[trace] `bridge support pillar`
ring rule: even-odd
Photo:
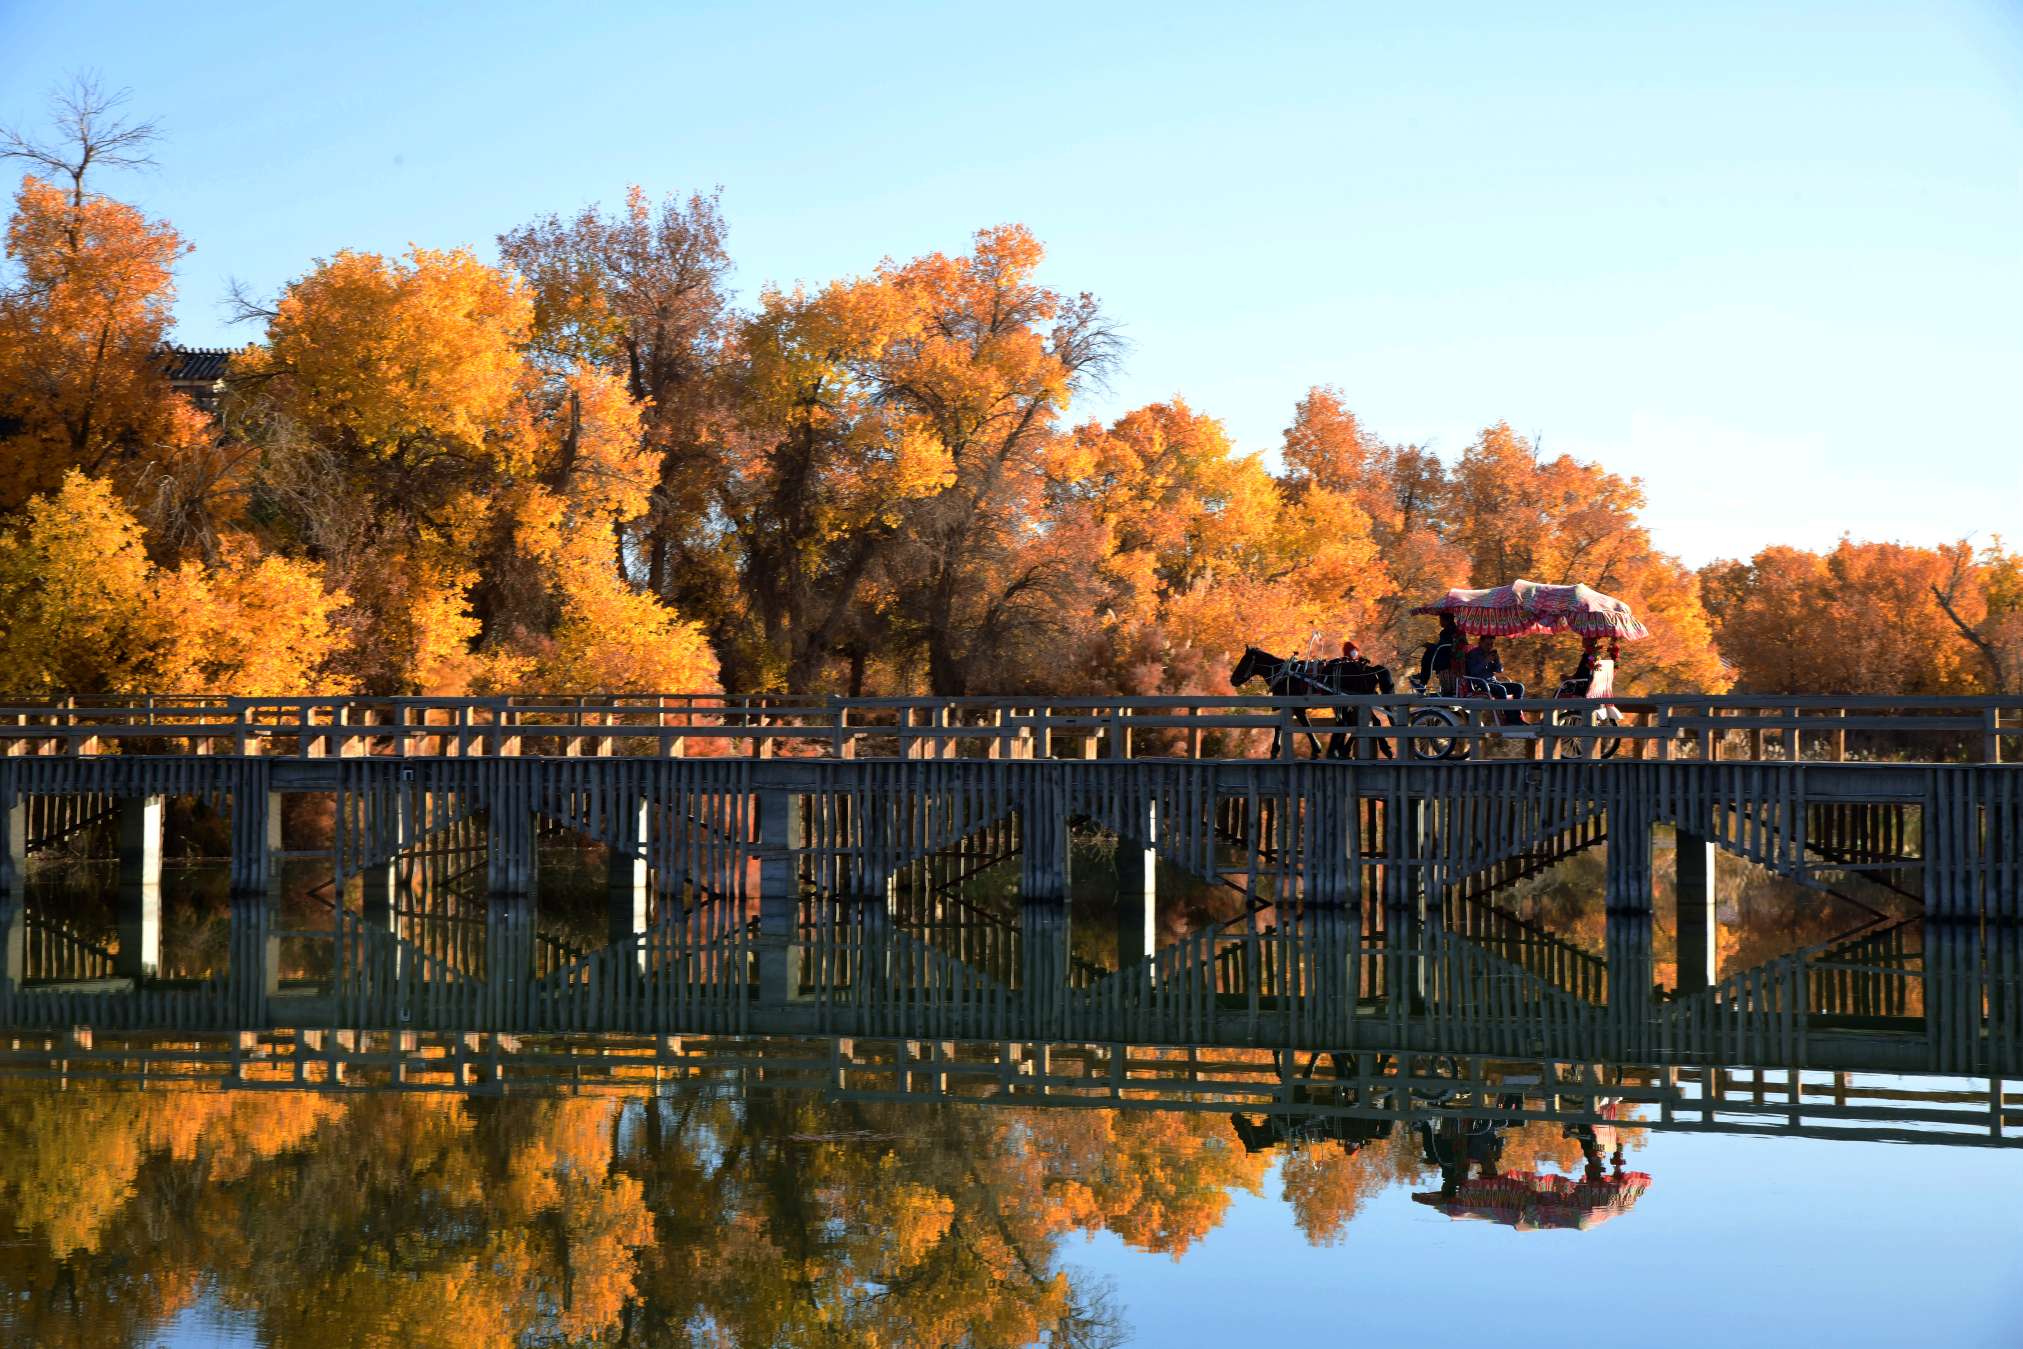
[[[282,881],[281,844],[281,795],[243,777],[234,790],[231,801],[230,892],[235,901],[242,897],[259,896],[264,900],[274,897]]]
[[[133,978],[154,977],[160,967],[162,840],[164,799],[159,796],[119,798],[116,809],[119,840],[119,863],[116,914],[118,945],[114,969],[118,975]]]
[[[1359,804],[1355,796],[1322,790],[1308,801],[1306,853],[1302,866],[1303,883],[1302,900],[1307,907],[1339,907],[1352,904],[1361,907],[1361,869],[1353,865],[1350,842],[1360,822]],[[1357,741],[1358,748],[1375,742]]]
[[[1423,798],[1395,794],[1386,800],[1386,849],[1383,873],[1385,906],[1390,915],[1414,926],[1426,920],[1429,907],[1424,865],[1428,838],[1428,805]]]
[[[1020,902],[1064,902],[1069,899],[1071,880],[1069,821],[1065,812],[1042,811],[1029,808],[1023,811],[1019,822],[1021,863],[1020,878]]]
[[[795,792],[769,788],[758,793],[759,859],[759,918],[758,951],[759,998],[762,1005],[779,1005],[799,995],[802,951],[798,942],[800,896],[799,851],[803,845],[801,797]]]
[[[0,892],[0,1007],[4,1009],[25,978],[25,917],[19,898]]]
[[[1710,987],[1717,981],[1717,947],[1718,917],[1716,907],[1717,854],[1713,840],[1682,828],[1676,834],[1675,873],[1678,992],[1690,992]]]
[[[606,884],[607,940],[612,943],[628,942],[646,930],[648,919],[649,882],[647,856],[650,824],[649,804],[643,798],[626,806],[618,837],[609,848]]]
[[[25,884],[27,870],[28,842],[27,801],[20,796],[0,796],[0,894],[20,894]]]
[[[1641,803],[1625,801],[1619,797],[1608,803],[1605,878],[1605,908],[1611,913],[1632,913],[1647,916],[1652,912],[1654,899],[1651,846],[1654,823]]]
[[[537,873],[536,818],[533,810],[499,804],[487,811],[486,841],[487,847],[487,888],[492,894],[522,896],[535,894]]]
[[[1128,828],[1119,832],[1116,848],[1118,965],[1119,971],[1143,965],[1150,961],[1157,950],[1157,854],[1153,844],[1157,831],[1157,804],[1149,801],[1142,804],[1142,814],[1127,821]]]

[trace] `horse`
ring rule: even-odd
[[[1308,662],[1279,656],[1250,645],[1230,674],[1231,687],[1239,690],[1253,678],[1263,678],[1273,697],[1391,695],[1396,688],[1389,666],[1345,658]],[[1349,756],[1349,737],[1342,732],[1331,734],[1325,757],[1344,758]],[[1304,709],[1294,709],[1294,718],[1304,727],[1311,727]],[[1281,746],[1276,731],[1270,754],[1276,758]],[[1317,757],[1322,753],[1317,737],[1308,729]],[[1379,752],[1388,755],[1388,748],[1379,741]],[[1352,714],[1360,724],[1360,708]]]

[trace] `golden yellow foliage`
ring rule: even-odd
[[[38,695],[168,691],[200,693],[283,694],[315,691],[333,644],[332,615],[343,598],[324,591],[317,566],[277,556],[259,557],[249,543],[235,542],[214,568],[193,562],[173,570],[158,569],[145,555],[139,526],[105,482],[72,470],[55,494],[34,498],[16,528],[0,534],[0,687]]]
[[[264,348],[247,353],[246,368],[268,378],[267,395],[302,423],[335,432],[349,447],[420,470],[439,456],[504,467],[516,463],[523,368],[520,352],[532,324],[532,303],[513,278],[480,262],[467,250],[440,251],[415,248],[399,262],[371,253],[341,252],[292,285],[280,302]]]

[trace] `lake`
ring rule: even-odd
[[[1598,863],[1577,855],[1411,926],[1373,909],[1330,924],[1161,870],[1150,930],[1094,837],[1076,839],[1075,895],[1051,927],[1031,922],[1000,865],[902,886],[877,932],[810,911],[785,1023],[702,1010],[693,1034],[641,1034],[620,1027],[427,1029],[147,1024],[110,970],[122,936],[113,874],[81,858],[42,867],[8,922],[17,994],[72,988],[107,1012],[96,1024],[17,1026],[0,1046],[0,1340],[35,1345],[943,1344],[1204,1345],[1481,1334],[1522,1342],[2010,1344],[2023,1340],[2023,1116],[2016,1093],[1974,1059],[2016,1022],[2015,934],[1932,928],[1884,883],[1803,889],[1746,866],[1721,874],[1718,978],[1798,969],[1804,1006],[1782,1022],[1687,1018],[1661,838],[1654,923],[1628,929],[1601,905]],[[275,992],[321,1008],[320,955],[337,908],[311,865],[293,873],[261,915],[230,899],[215,861],[166,868],[159,957],[144,983],[166,999],[224,986],[260,950]],[[498,974],[505,940],[541,981],[569,977],[602,943],[603,857],[552,845],[524,931],[500,922],[498,902],[444,885],[411,887],[397,927],[405,959]],[[1094,998],[1139,967],[1184,1007],[1184,953],[1200,952],[1199,1036],[1090,1035],[1094,1013],[1069,1007],[1061,1035],[986,1035],[948,1016],[964,967],[1023,996],[1036,942],[1058,938],[1059,987]],[[846,1035],[824,1031],[825,1010],[887,987],[904,992]]]

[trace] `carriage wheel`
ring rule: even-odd
[[[1413,758],[1428,760],[1458,758],[1466,758],[1468,746],[1457,736],[1415,737],[1409,740],[1410,753]],[[1459,723],[1454,713],[1445,709],[1430,707],[1413,709],[1407,720],[1407,725],[1412,728],[1457,727]]]
[[[1621,736],[1586,739],[1567,739],[1559,742],[1558,753],[1560,757],[1578,759],[1592,756],[1604,760],[1613,758],[1619,752],[1622,743]],[[1564,727],[1591,727],[1595,724],[1589,711],[1566,709],[1553,712],[1553,724]]]

